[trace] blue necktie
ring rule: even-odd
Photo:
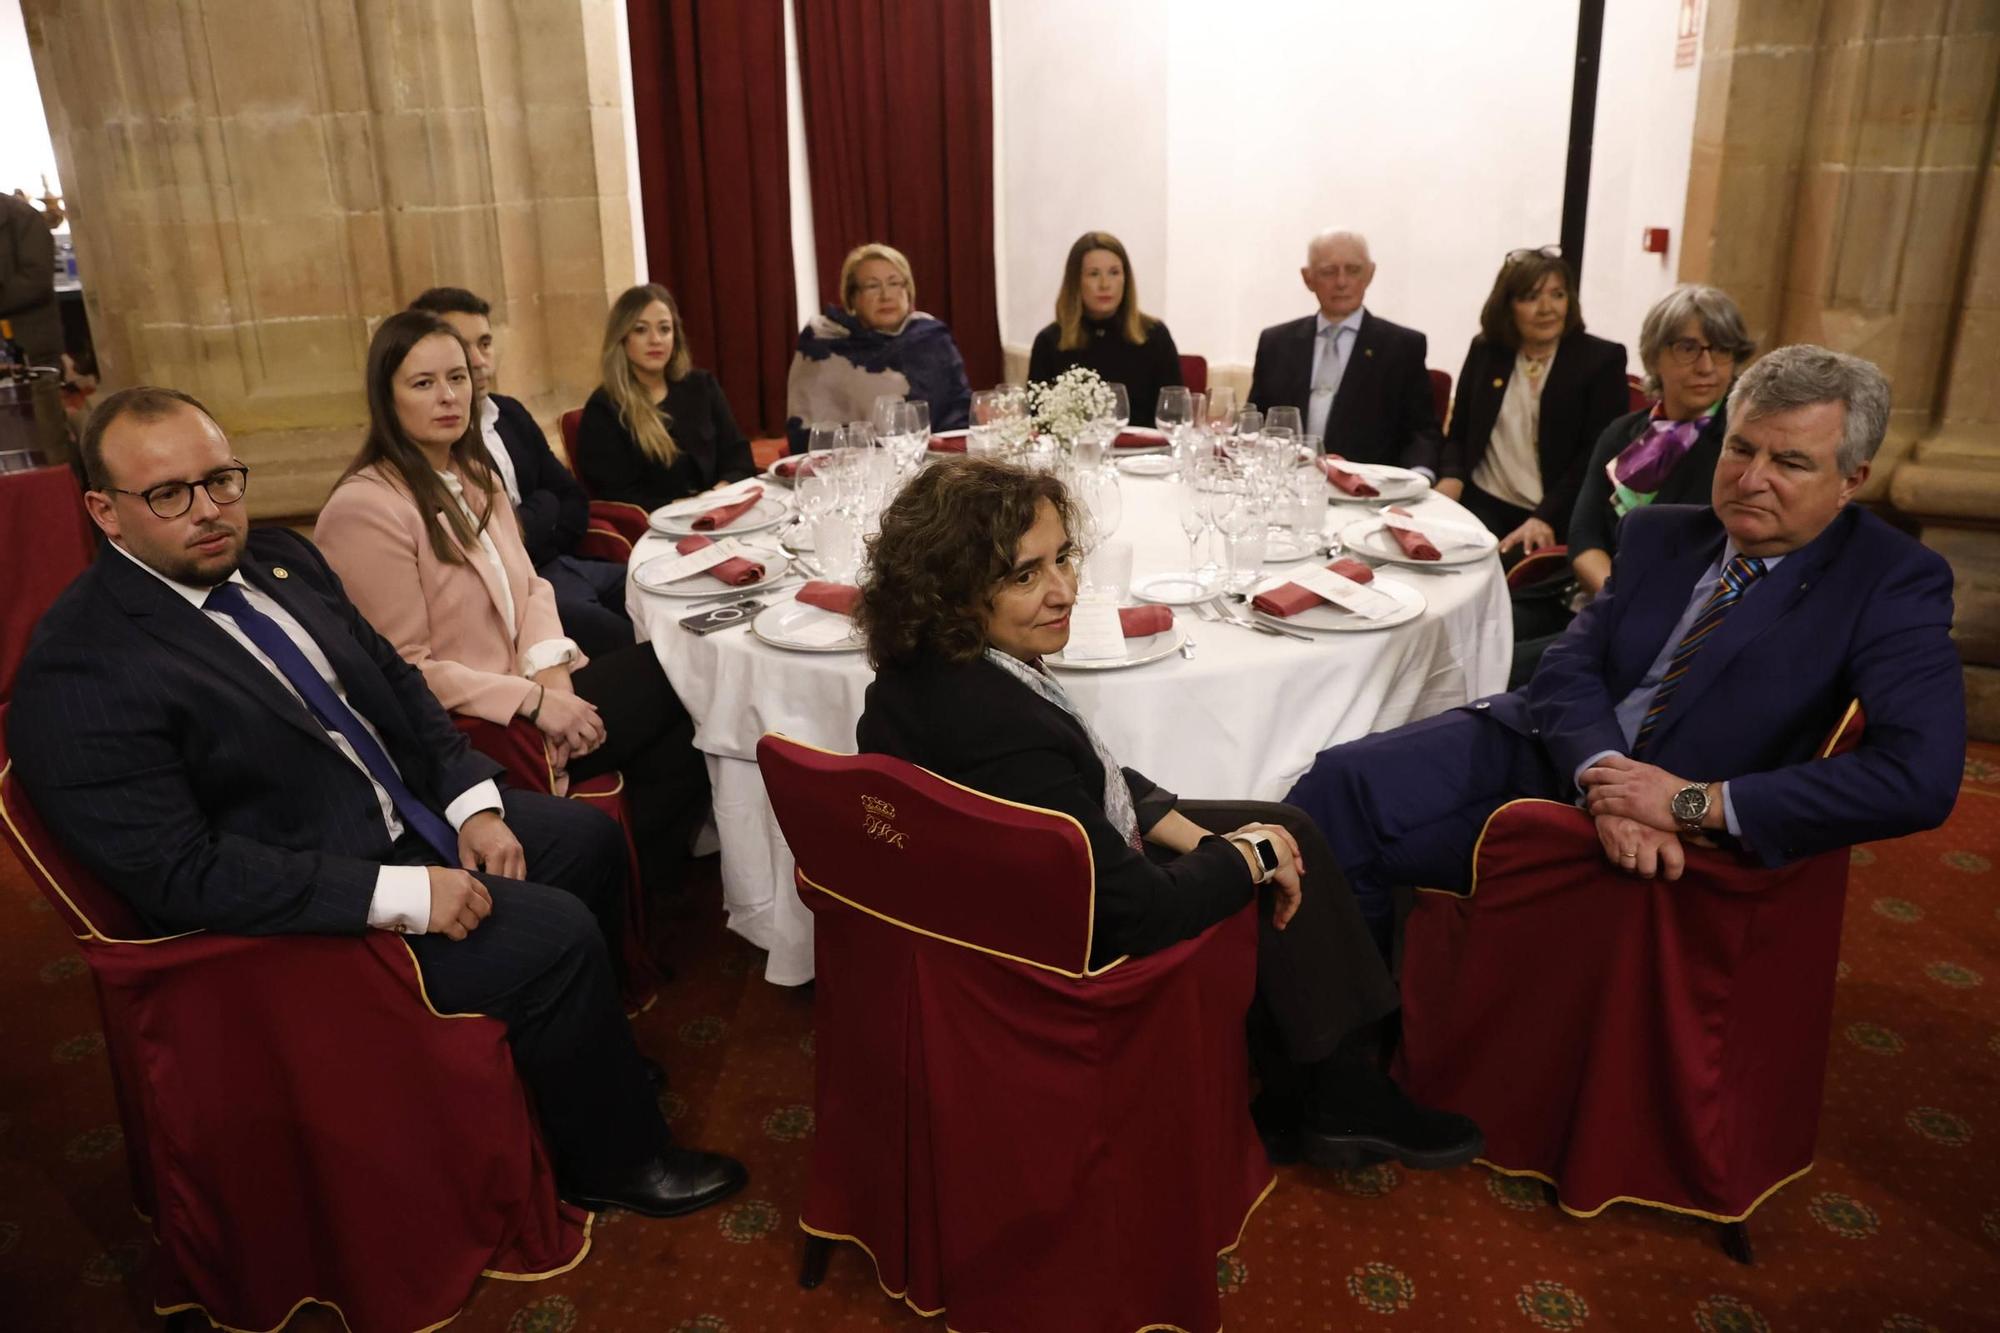
[[[447,867],[459,866],[458,839],[448,823],[422,803],[404,783],[391,760],[354,712],[343,702],[279,624],[253,607],[236,584],[227,581],[211,589],[203,606],[230,616],[249,640],[273,662],[323,726],[345,738],[375,781],[386,791],[403,823],[439,853]]]
[[[1680,641],[1637,733],[1633,747],[1635,756],[1645,750],[1695,656],[1711,634],[1741,600],[1749,585],[1765,574],[1767,567],[1763,559],[1738,555],[1727,564],[1710,596]]]

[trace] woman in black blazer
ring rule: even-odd
[[[1154,428],[1160,388],[1183,384],[1177,348],[1164,322],[1144,313],[1137,302],[1136,283],[1124,245],[1109,232],[1093,231],[1080,236],[1069,251],[1055,307],[1056,321],[1041,329],[1032,343],[1028,373],[1029,382],[1047,383],[1075,365],[1096,371],[1104,381],[1126,386],[1131,426]]]
[[[749,443],[737,427],[719,384],[709,372],[693,369],[675,301],[665,287],[647,283],[627,290],[616,300],[608,316],[600,356],[601,385],[588,399],[578,428],[573,464],[594,499],[628,502],[649,509],[756,473]]]
[[[1463,364],[1443,453],[1439,492],[1462,502],[1500,539],[1503,554],[1519,546],[1523,554],[1564,541],[1590,449],[1606,426],[1629,408],[1624,346],[1585,334],[1570,267],[1553,249],[1515,251],[1508,255],[1481,312],[1481,333],[1473,339]]]
[[[1632,509],[1650,503],[1709,504],[1714,471],[1726,430],[1726,399],[1738,373],[1756,353],[1740,311],[1729,295],[1711,286],[1685,284],[1674,288],[1649,311],[1641,328],[1639,349],[1653,406],[1616,419],[1600,437],[1586,467],[1570,523],[1568,541],[1572,570],[1584,590],[1593,596],[1610,576],[1618,522]]]
[[[857,615],[876,671],[856,733],[861,749],[900,757],[991,796],[1059,811],[1079,821],[1089,841],[1097,878],[1093,966],[1193,937],[1251,902],[1258,882],[1276,885],[1260,916],[1257,1011],[1282,1040],[1285,1054],[1259,1061],[1265,1084],[1259,1123],[1320,1165],[1340,1166],[1391,1154],[1413,1168],[1455,1166],[1477,1154],[1482,1138],[1468,1119],[1413,1104],[1373,1063],[1374,1028],[1397,1004],[1396,991],[1332,855],[1304,813],[1277,804],[1185,802],[1114,760],[1041,660],[1066,644],[1076,588],[1076,509],[1059,478],[980,458],[941,461],[919,473],[884,511]]]

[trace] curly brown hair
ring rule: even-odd
[[[957,458],[929,465],[907,484],[882,514],[879,534],[869,539],[870,559],[854,618],[866,640],[869,661],[876,667],[907,664],[931,656],[958,663],[976,658],[988,646],[983,624],[1001,580],[1015,564],[1019,543],[1033,526],[1042,502],[1052,504],[1070,534],[1080,531],[1078,510],[1062,481],[1055,476],[984,458]]]

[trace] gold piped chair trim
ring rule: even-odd
[[[1588,1210],[1578,1209],[1560,1200],[1560,1184],[1547,1174],[1531,1169],[1507,1167],[1483,1157],[1475,1159],[1476,1163],[1504,1176],[1535,1179],[1548,1185],[1557,1192],[1556,1204],[1561,1211],[1580,1219],[1592,1219],[1616,1204],[1633,1204],[1725,1224],[1744,1221],[1779,1190],[1811,1172],[1815,1164],[1811,1163],[1769,1185],[1742,1213],[1732,1215],[1713,1212],[1635,1196],[1618,1195],[1608,1199]]]
[[[34,869],[74,915],[86,924],[86,933],[72,935],[76,940],[112,944],[147,945],[160,943],[201,933],[197,930],[150,938],[126,939],[108,936],[99,929],[89,915],[70,896],[35,852],[8,809],[6,800],[13,763],[11,759],[0,771],[0,821],[4,821],[17,847]]]
[[[824,1240],[852,1243],[864,1251],[873,1265],[878,1286],[889,1298],[901,1301],[911,1310],[925,1318],[933,1318],[946,1313],[945,1307],[926,1310],[909,1299],[907,1288],[901,1291],[892,1290],[882,1279],[880,1262],[871,1247],[859,1237],[851,1234],[830,1232],[814,1227],[802,1218],[798,1221],[800,1229],[807,1234]],[[1274,1174],[1247,1210],[1233,1240],[1215,1253],[1218,1259],[1236,1250],[1241,1244],[1251,1218],[1275,1189],[1277,1178]],[[1209,1333],[1205,1331],[1188,1330],[1178,1325],[1163,1323],[1150,1323],[1136,1328],[1132,1333]],[[953,1327],[947,1318],[945,1326],[946,1333],[966,1333]],[[1220,1324],[1212,1333],[1222,1333]]]

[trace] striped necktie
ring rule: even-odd
[[[1639,729],[1633,747],[1635,755],[1644,751],[1695,656],[1711,634],[1741,599],[1748,586],[1767,572],[1764,560],[1738,554],[1727,564],[1714,590],[1689,627],[1676,649]]]

